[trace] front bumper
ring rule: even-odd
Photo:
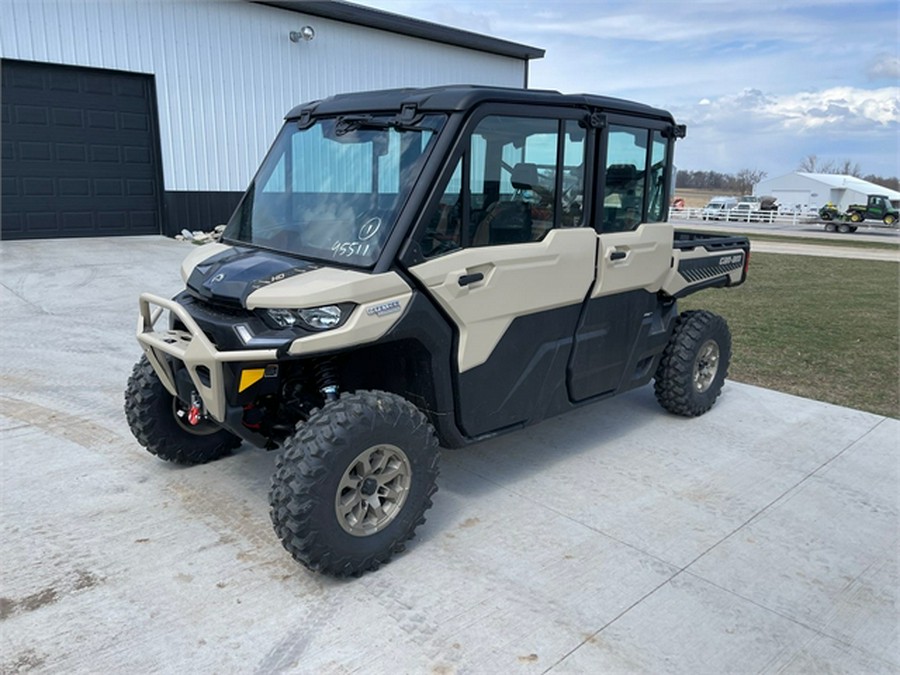
[[[184,307],[178,303],[149,293],[140,295],[137,338],[143,350],[165,388],[174,396],[178,396],[178,392],[172,358],[183,363],[193,385],[202,400],[204,412],[219,423],[242,436],[246,437],[234,422],[234,413],[228,410],[224,366],[228,362],[272,363],[277,361],[277,349],[262,349],[219,351]],[[157,330],[156,325],[166,310],[186,329]]]

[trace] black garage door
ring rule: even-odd
[[[0,65],[2,116],[2,190],[0,236],[5,239],[160,234],[161,181],[153,84],[150,76],[102,70],[5,60]]]

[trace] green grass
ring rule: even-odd
[[[727,318],[733,335],[733,352],[730,376],[734,380],[897,418],[900,414],[900,271],[898,263],[757,253],[753,255],[747,282],[738,288],[707,290],[683,299],[681,310],[706,308]]]

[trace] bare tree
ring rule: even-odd
[[[859,164],[849,159],[844,159],[837,167],[835,173],[853,176],[858,178],[862,177],[862,172]]]
[[[833,161],[821,161],[816,154],[809,154],[801,162],[798,168],[799,171],[811,173],[830,174],[839,173],[836,169],[835,165]]]
[[[814,154],[809,154],[800,163],[797,171],[809,173],[820,173],[819,168],[818,156]]]
[[[820,160],[816,154],[809,154],[800,163],[797,171],[813,173],[849,175],[857,177],[862,177],[860,165],[850,159],[846,159],[836,162],[832,160],[824,161]]]
[[[745,169],[738,170],[735,176],[735,184],[741,194],[751,194],[753,187],[767,176],[767,172],[756,169]]]

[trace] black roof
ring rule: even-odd
[[[441,111],[463,111],[483,102],[500,102],[539,105],[551,105],[634,114],[674,122],[672,115],[667,111],[628,100],[589,94],[564,94],[554,91],[467,85],[450,85],[441,87],[394,89],[341,94],[296,106],[285,117],[289,119],[299,117],[305,112],[318,116],[328,116],[349,113],[376,112],[399,112],[404,105],[415,105],[418,112]]]
[[[543,58],[545,50],[530,46],[449,27],[339,0],[248,0],[255,3],[380,30],[471,49],[488,53],[525,60]]]

